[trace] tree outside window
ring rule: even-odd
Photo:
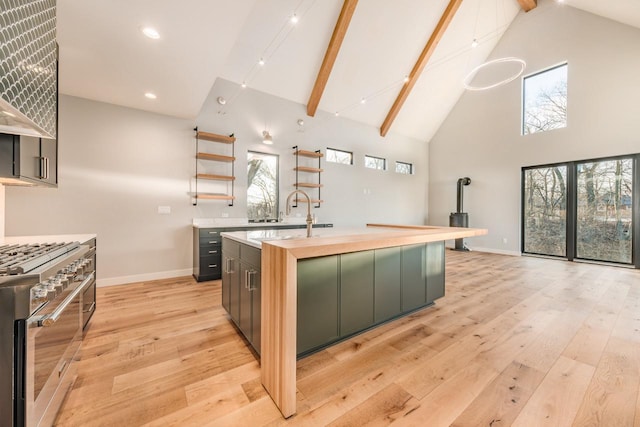
[[[526,77],[523,81],[523,123],[522,131],[523,135],[567,127],[567,63]]]

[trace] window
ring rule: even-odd
[[[367,155],[365,155],[365,167],[373,169],[382,170],[386,170],[386,159]]]
[[[413,164],[411,163],[401,162],[397,161],[396,164],[395,171],[396,173],[405,174],[413,174]]]
[[[567,63],[528,76],[523,79],[523,105],[522,134],[524,135],[567,127]]]
[[[253,222],[260,221],[276,220],[278,217],[278,156],[270,154],[249,151],[247,157],[248,162],[247,177],[247,215],[249,220]]]
[[[351,165],[353,164],[353,153],[351,152],[330,148],[326,148],[326,161],[336,163]]]

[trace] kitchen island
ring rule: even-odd
[[[338,297],[344,299],[346,305],[343,309],[337,302],[338,339],[357,333],[385,320],[384,316],[376,318],[375,293],[376,271],[380,272],[380,283],[399,284],[400,312],[388,314],[387,320],[431,304],[435,298],[429,299],[429,276],[435,277],[436,284],[441,283],[441,291],[444,292],[444,241],[487,234],[487,229],[478,229],[422,226],[404,226],[369,224],[367,228],[314,230],[313,238],[306,238],[299,230],[279,230],[268,233],[249,235],[245,232],[222,234],[226,238],[235,240],[249,248],[260,249],[260,273],[256,275],[256,270],[244,269],[246,290],[259,290],[259,304],[253,303],[254,307],[259,306],[260,318],[258,341],[251,342],[261,355],[261,377],[263,385],[285,418],[296,413],[296,356],[305,350],[312,351],[319,347],[314,343],[298,346],[298,314],[299,294],[306,291],[299,288],[299,279],[308,265],[307,261],[320,264],[309,269],[311,278],[316,277],[310,286],[316,290],[328,287],[336,290]],[[408,262],[406,267],[415,280],[408,286],[401,282],[404,266],[402,260],[405,253],[407,259],[413,259],[424,268],[416,275],[415,262]],[[367,273],[376,262],[376,255],[380,255],[382,268],[374,269],[373,277]],[[360,319],[373,310],[374,321],[369,324]],[[346,290],[342,287],[335,287],[333,276],[338,283],[348,277]],[[343,259],[353,268],[342,269]],[[422,290],[415,286],[416,280],[422,280]],[[393,254],[394,249],[401,254],[397,262]],[[355,315],[349,309],[349,301],[354,305]],[[385,286],[383,291],[388,292],[390,286]],[[345,324],[341,315],[347,315]],[[395,273],[395,280],[388,278]],[[369,309],[371,298],[374,302]],[[259,286],[254,281],[260,279]],[[384,306],[381,311],[390,309]]]

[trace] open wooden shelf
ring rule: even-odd
[[[201,179],[213,180],[226,181],[234,181],[236,177],[232,176],[222,175],[210,174],[206,174],[202,173],[196,175],[196,178]]]
[[[319,204],[324,202],[324,200],[315,199],[311,199],[311,203]],[[304,199],[295,199],[294,202],[297,203],[307,203],[307,199],[303,198]]]
[[[236,137],[226,136],[212,133],[197,131],[196,136],[198,139],[216,142],[231,144],[236,141]]]
[[[299,187],[310,188],[320,188],[324,186],[322,184],[310,183],[298,183],[293,185],[297,188]]]
[[[312,173],[316,173],[323,172],[323,169],[319,168],[309,167],[303,166],[299,166],[294,168],[294,171],[308,172]]]
[[[220,194],[200,193],[195,195],[196,200],[197,199],[202,199],[221,200],[234,200],[235,196]]]
[[[297,150],[292,154],[307,157],[315,158],[319,158],[323,157],[323,154],[319,152],[310,151],[306,150]]]
[[[196,157],[199,159],[206,160],[218,161],[223,162],[233,162],[235,161],[235,157],[209,153],[198,152]]]

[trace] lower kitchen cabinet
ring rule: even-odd
[[[260,354],[261,333],[260,329],[261,319],[261,291],[260,250],[244,244],[240,244],[230,239],[224,239],[223,247],[222,294],[223,306],[229,314],[236,325],[258,354]]]
[[[297,264],[297,280],[298,284],[297,293],[297,355],[301,354],[339,339],[339,310],[338,263],[339,255],[300,260]]]
[[[344,254],[340,256],[340,335],[345,336],[367,328],[374,324],[374,250]]]
[[[427,303],[432,303],[437,299],[443,297],[445,294],[445,248],[443,242],[426,243],[426,260],[427,282]]]
[[[374,279],[375,286],[374,293],[374,320],[376,323],[384,321],[400,315],[402,310],[401,303],[401,247],[393,247],[374,250],[374,262],[375,266]]]
[[[401,257],[401,277],[402,311],[405,312],[415,309],[424,305],[426,301],[425,250],[425,244],[402,246]]]

